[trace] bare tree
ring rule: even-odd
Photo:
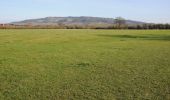
[[[126,28],[126,20],[124,18],[120,17],[116,17],[115,20],[115,22],[116,28],[121,29],[122,28]]]

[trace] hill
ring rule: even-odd
[[[29,24],[36,25],[56,25],[60,24],[75,25],[82,25],[97,24],[104,24],[108,25],[113,24],[115,23],[115,19],[114,18],[110,18],[94,17],[87,17],[83,16],[81,17],[50,17],[35,19],[30,19],[22,21],[17,22],[13,22],[10,24],[23,25]],[[139,24],[144,24],[144,22],[130,20],[126,20],[126,24],[131,25],[136,24],[134,25]]]

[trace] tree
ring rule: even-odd
[[[165,29],[170,29],[170,25],[169,24],[165,24]]]
[[[116,28],[120,29],[128,27],[126,25],[126,20],[124,18],[120,17],[116,17],[115,20]]]
[[[142,29],[142,26],[141,25],[137,25],[136,28],[137,29]]]
[[[143,24],[143,29],[149,29],[148,24]]]

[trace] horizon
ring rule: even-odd
[[[103,17],[89,16],[49,16],[45,17],[37,18],[27,19],[15,21],[4,23],[2,24],[9,24],[10,23],[23,21],[37,19],[48,18],[52,17],[51,18],[55,17],[53,18],[57,17],[55,18],[59,17],[57,18],[62,17],[66,18],[73,17],[85,17],[98,18],[108,18],[115,19],[116,17],[115,18],[107,17]],[[144,22],[144,21],[135,20],[129,19],[124,18],[126,19],[124,20],[129,20],[133,21]],[[121,17],[120,15],[119,17]],[[147,23],[147,22],[146,21],[146,23]]]
[[[4,0],[6,1],[1,1],[0,8],[1,14],[0,19],[0,23],[7,23],[26,20],[31,19],[35,19],[49,17],[59,17],[57,16],[66,17],[72,16],[75,17],[80,17],[82,16],[95,17],[114,18],[118,16],[120,16],[128,20],[141,21],[141,22],[154,23],[170,23],[170,15],[169,10],[170,12],[170,6],[169,8],[170,1],[166,0],[151,0],[149,1],[145,0],[141,1],[129,0],[126,1],[122,0],[116,0],[96,1],[98,0],[86,1],[72,0],[69,2],[65,0],[62,1],[58,0],[28,0],[30,1],[14,0],[12,2],[9,0]]]
[[[91,16],[49,16],[45,17],[35,18],[30,19],[32,18],[28,19],[19,20],[7,22],[1,23],[0,21],[0,24],[10,24],[11,23],[24,21],[29,20],[39,19],[51,17],[63,17],[67,18],[72,17],[88,17],[101,18],[110,18],[112,17],[105,17]],[[160,24],[170,24],[170,23],[162,23],[148,22],[139,20],[127,19],[125,17],[125,21],[126,20],[134,21],[147,23]],[[113,19],[117,18],[115,17],[116,18],[112,18]],[[119,17],[121,17],[120,15]]]

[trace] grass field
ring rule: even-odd
[[[0,30],[0,100],[147,100],[170,100],[170,30],[139,30],[141,31],[133,30],[45,30],[33,30]]]

